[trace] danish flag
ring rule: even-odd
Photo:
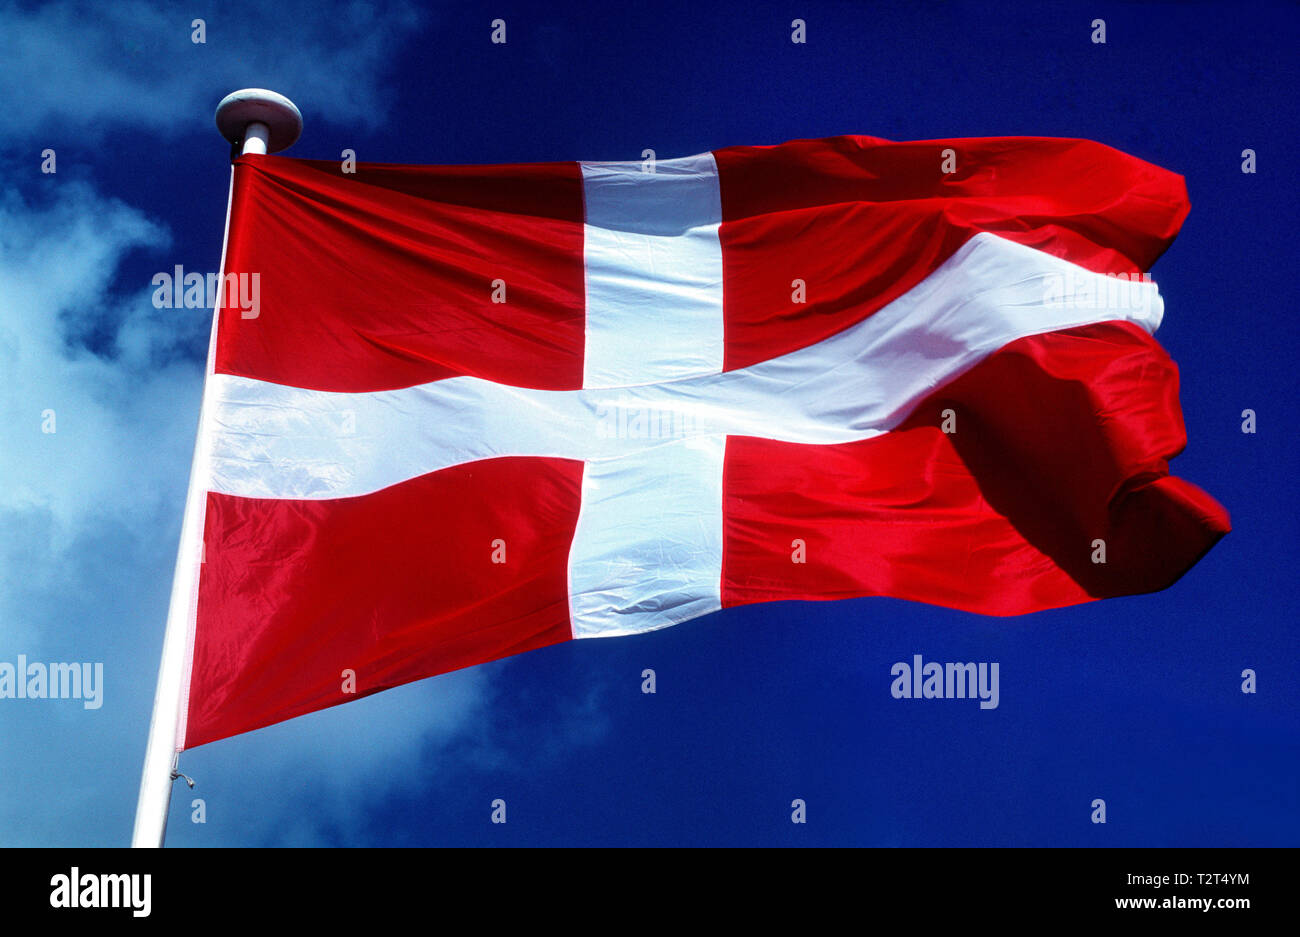
[[[736,148],[665,161],[443,167],[355,164],[248,155],[236,160],[223,271],[261,279],[256,309],[228,297],[217,304],[182,552],[188,640],[178,751],[415,680],[570,639],[649,632],[733,605],[771,600],[893,596],[991,615],[1013,615],[1170,586],[1230,528],[1225,509],[1166,465],[1185,445],[1175,365],[1152,338],[1164,308],[1147,270],[1174,238],[1189,208],[1182,177],[1094,142],[1041,137],[902,142],[853,136]]]

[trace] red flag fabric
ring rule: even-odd
[[[1167,588],[1230,528],[1224,508],[1167,469],[1185,443],[1174,364],[1153,339],[1164,306],[1147,270],[1174,238],[1189,208],[1181,177],[1095,142],[1021,137],[905,142],[846,136],[653,162],[469,167],[392,166],[245,156],[236,161],[224,267],[228,286],[217,316],[192,486],[205,498],[189,625],[189,663],[177,749],[192,747],[425,677],[574,638],[642,633],[745,602],[885,595],[1000,616]]]

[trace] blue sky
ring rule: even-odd
[[[174,789],[169,845],[923,845],[1197,846],[1296,845],[1300,838],[1300,642],[1298,638],[1295,270],[1298,7],[1285,4],[798,3],[775,4],[476,4],[0,4],[0,154],[5,170],[0,203],[0,660],[103,661],[104,706],[91,712],[74,701],[0,700],[0,845],[121,845],[129,840],[197,413],[208,314],[150,305],[154,272],[218,268],[229,154],[211,122],[216,101],[236,87],[272,87],[297,101],[307,128],[289,155],[409,163],[483,163],[682,156],[724,146],[853,133],[903,139],[1025,134],[1093,138],[1186,175],[1193,209],[1180,237],[1152,271],[1167,304],[1159,339],[1180,366],[1189,445],[1173,469],[1227,505],[1235,530],[1169,591],[1004,620],[884,599],[737,608],[645,636],[569,643],[418,683],[185,753],[181,766],[200,786]],[[889,667],[919,652],[928,660],[1000,661],[1001,705],[891,699]],[[506,19],[508,43],[490,44],[490,21]],[[789,42],[794,17],[807,21],[807,45]],[[1107,800],[1107,824],[1090,823],[1092,799]],[[190,823],[192,797],[204,797],[208,822]],[[508,802],[507,824],[490,823],[492,799]],[[1239,691],[1244,668],[1258,671],[1258,693]],[[808,823],[790,823],[792,799],[806,800]],[[644,668],[657,671],[657,694],[639,692]],[[1258,433],[1240,432],[1244,408],[1258,412]],[[192,18],[205,17],[206,44],[191,43]],[[1257,151],[1258,173],[1240,172],[1244,148]],[[1090,42],[1093,19],[1106,20],[1107,44]],[[57,173],[40,173],[43,149],[56,150]],[[57,432],[41,432],[44,410],[56,411]]]

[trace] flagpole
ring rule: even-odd
[[[199,574],[203,560],[203,526],[207,492],[208,443],[207,417],[210,412],[207,399],[213,369],[217,327],[224,291],[219,289],[213,310],[203,394],[180,539],[132,838],[132,847],[161,847],[164,843],[172,786],[178,775],[178,755],[183,746],[184,714],[187,697]],[[216,111],[217,128],[239,151],[238,155],[275,153],[293,144],[301,133],[302,119],[298,108],[287,98],[265,89],[242,89],[224,97]],[[219,283],[224,285],[233,185],[233,166],[227,206]]]

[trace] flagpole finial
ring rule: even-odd
[[[261,154],[278,152],[291,146],[300,136],[303,124],[301,113],[291,100],[275,92],[264,89],[250,88],[232,92],[222,99],[216,110],[215,118],[218,129],[227,140],[240,149],[239,154],[257,153]]]

